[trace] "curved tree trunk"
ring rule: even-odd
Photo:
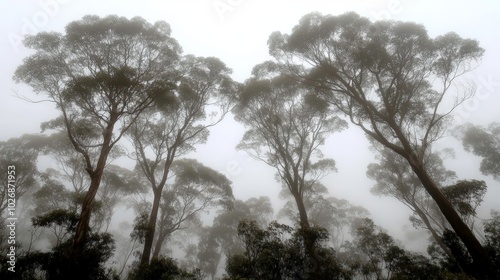
[[[455,232],[465,245],[473,260],[474,268],[477,274],[482,279],[499,279],[499,275],[495,271],[495,269],[488,256],[484,248],[470,229],[455,210],[450,202],[444,195],[439,188],[428,174],[423,165],[409,155],[406,159],[407,159],[412,169],[420,180],[426,190],[436,203],[440,210]]]
[[[83,201],[82,206],[81,212],[75,233],[71,254],[72,259],[77,259],[82,253],[84,248],[89,229],[90,217],[91,219],[92,204],[94,200],[100,185],[102,177],[108,156],[111,149],[107,144],[102,150],[100,158],[94,171],[88,171],[91,178],[91,182],[88,190]]]
[[[103,133],[103,143],[97,163],[94,169],[92,168],[89,156],[76,142],[73,137],[69,128],[69,123],[66,115],[64,112],[64,117],[66,124],[68,136],[76,150],[86,158],[86,169],[91,179],[91,183],[83,201],[81,213],[79,219],[75,233],[71,254],[71,259],[76,260],[79,258],[83,251],[89,230],[89,224],[91,216],[92,204],[99,188],[109,154],[113,147],[112,138],[114,126],[118,118],[117,114],[111,114],[109,123]]]
[[[89,190],[85,196],[82,206],[80,217],[77,226],[74,239],[72,251],[72,258],[78,258],[82,254],[88,233],[92,207],[92,203],[95,197],[100,184],[101,175],[97,175],[92,177],[91,184]]]

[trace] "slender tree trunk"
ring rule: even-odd
[[[418,177],[429,194],[434,200],[442,213],[466,247],[472,258],[476,272],[481,279],[495,280],[499,278],[485,250],[473,233],[458,214],[448,199],[444,195],[419,162],[410,156],[407,159],[412,169]]]
[[[154,190],[154,195],[153,204],[148,224],[148,230],[146,234],[145,239],[144,247],[141,259],[141,265],[145,265],[149,264],[153,243],[156,227],[156,223],[159,210],[159,206],[160,202],[162,189],[158,188]]]
[[[71,255],[74,260],[79,257],[83,251],[89,230],[89,224],[91,216],[92,205],[100,184],[106,160],[107,159],[102,159],[99,163],[96,169],[91,177],[91,183],[83,201],[82,208],[78,224],[77,225]]]
[[[177,147],[173,147],[167,156],[166,162],[163,168],[163,174],[161,182],[160,181],[156,187],[153,181],[151,181],[153,188],[154,197],[153,200],[153,204],[148,224],[148,232],[146,233],[144,247],[141,259],[140,265],[144,266],[149,264],[156,228],[156,226],[161,198],[161,196],[167,180],[170,168],[172,164]]]
[[[111,143],[114,126],[117,120],[117,116],[115,114],[111,114],[109,123],[103,134],[103,142],[99,157],[96,166],[92,171],[90,163],[87,163],[87,171],[92,180],[83,202],[80,217],[77,226],[71,252],[71,258],[76,261],[83,251],[89,230],[89,224],[91,216],[92,204],[99,188],[106,163],[110,152],[113,146]],[[76,151],[80,150],[73,140],[72,141]],[[73,139],[69,131],[70,139]]]
[[[159,256],[163,243],[168,235],[162,227],[161,226],[158,234],[158,238],[153,252],[152,259],[157,259]]]

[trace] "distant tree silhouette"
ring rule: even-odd
[[[273,63],[264,63],[253,68],[253,77],[245,82],[244,89],[238,97],[237,105],[235,109],[236,119],[242,123],[248,128],[238,148],[246,150],[253,157],[273,167],[277,172],[277,177],[293,196],[298,210],[300,227],[305,231],[311,226],[304,202],[304,195],[311,189],[316,188],[321,178],[335,170],[335,161],[331,159],[325,159],[319,149],[324,143],[327,136],[346,127],[346,123],[334,115],[332,110],[326,107],[318,110],[316,106],[310,104],[316,101],[308,90],[293,80],[278,74]],[[314,258],[314,241],[305,239],[306,249],[310,258]]]
[[[157,102],[154,107],[144,111],[131,128],[128,134],[134,147],[135,152],[134,156],[137,162],[137,168],[149,184],[153,192],[153,202],[149,218],[149,230],[145,237],[144,249],[141,258],[143,264],[147,264],[150,260],[158,218],[162,194],[166,186],[175,159],[189,152],[194,150],[194,145],[204,143],[208,137],[208,129],[220,122],[230,109],[232,97],[235,93],[238,85],[229,77],[231,70],[224,65],[219,59],[211,57],[205,58],[188,55],[181,59],[176,70],[178,87],[171,92],[170,99],[164,102]]]

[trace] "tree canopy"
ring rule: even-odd
[[[423,162],[433,145],[445,132],[451,120],[451,111],[473,95],[472,87],[463,87],[455,91],[458,80],[472,69],[481,58],[484,51],[475,40],[461,38],[456,32],[430,38],[423,26],[413,23],[389,21],[373,22],[352,12],[337,16],[312,13],[303,17],[290,34],[273,33],[268,41],[270,53],[282,65],[280,69],[286,75],[294,77],[315,90],[316,95],[342,112],[357,126],[371,138],[405,159],[428,193],[436,203],[444,216],[463,242],[475,260],[477,270],[493,277],[493,266],[489,260],[483,247],[440,189]]]
[[[33,54],[27,57],[15,72],[14,80],[30,85],[36,93],[45,95],[48,101],[53,102],[61,116],[47,124],[47,128],[64,131],[75,150],[80,154],[91,182],[86,192],[75,237],[72,252],[73,258],[78,258],[83,248],[89,227],[92,203],[97,193],[108,157],[112,149],[142,112],[155,101],[168,99],[175,84],[173,78],[181,49],[177,42],[170,36],[171,30],[166,22],[158,22],[154,25],[138,17],[129,20],[123,17],[109,16],[102,18],[98,16],[86,16],[67,25],[65,34],[50,32],[43,32],[28,36],[24,41],[25,46],[34,50]]]
[[[457,137],[461,138],[463,146],[466,150],[482,158],[480,166],[480,171],[486,175],[492,175],[496,180],[500,180],[500,125],[499,123],[492,123],[486,128],[470,124],[467,124],[459,127],[457,131]]]

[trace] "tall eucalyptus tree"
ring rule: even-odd
[[[219,123],[231,108],[232,100],[238,86],[229,76],[231,70],[217,58],[209,57],[205,58],[189,55],[182,58],[178,68],[177,88],[173,90],[165,102],[158,102],[151,108],[143,112],[128,134],[132,142],[135,151],[134,155],[139,169],[153,190],[153,201],[148,224],[148,231],[145,237],[144,249],[142,253],[141,264],[145,265],[149,262],[151,255],[162,194],[167,183],[174,160],[194,150],[194,145],[203,143],[207,140],[209,133],[209,128]]]
[[[454,208],[429,173],[424,161],[432,146],[445,132],[450,123],[453,110],[473,94],[473,88],[459,82],[460,78],[472,70],[485,52],[475,40],[465,39],[453,32],[431,39],[423,26],[413,23],[386,21],[373,22],[354,13],[348,13],[338,16],[311,13],[303,17],[290,34],[273,33],[269,40],[270,53],[280,62],[284,74],[300,80],[316,91],[318,96],[347,115],[352,123],[364,131],[368,136],[404,158],[447,220],[463,242],[474,260],[477,270],[483,277],[498,278],[482,245]]]
[[[27,37],[24,42],[25,46],[34,50],[17,69],[14,77],[16,81],[30,85],[36,93],[45,95],[48,101],[53,102],[60,115],[52,128],[66,133],[73,147],[80,154],[90,181],[82,206],[78,225],[75,233],[72,254],[73,258],[77,258],[83,250],[88,233],[93,201],[97,193],[110,152],[141,113],[155,101],[167,95],[175,86],[172,73],[179,59],[181,49],[177,42],[170,36],[171,30],[166,22],[149,23],[140,17],[129,19],[116,16],[109,16],[102,18],[98,16],[85,16],[80,20],[69,23],[64,34],[53,32],[42,32]]]
[[[346,127],[346,122],[337,117],[327,105],[319,110],[313,105],[316,101],[309,90],[293,80],[278,74],[274,71],[276,66],[272,63],[265,63],[254,67],[253,76],[245,82],[244,89],[238,97],[237,105],[234,110],[237,120],[244,124],[247,129],[238,148],[246,150],[253,157],[266,163],[277,171],[277,177],[294,198],[299,216],[299,224],[304,233],[310,229],[310,222],[303,195],[318,185],[318,181],[330,172],[335,171],[335,161],[331,159],[325,159],[319,149],[329,135]],[[309,258],[314,259],[314,241],[311,235],[305,234],[306,250]]]

